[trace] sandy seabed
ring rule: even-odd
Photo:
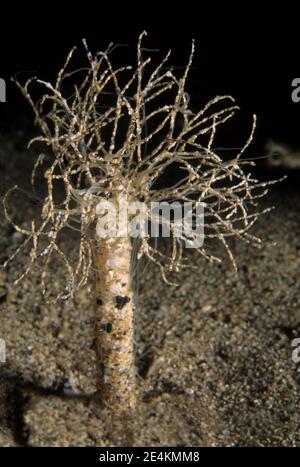
[[[264,238],[264,246],[260,251],[236,240],[232,245],[239,269],[238,280],[225,257],[222,264],[212,266],[191,250],[188,255],[196,270],[185,270],[178,278],[179,285],[174,289],[163,283],[157,269],[149,264],[139,278],[136,319],[136,351],[139,376],[140,402],[132,424],[133,444],[139,446],[300,446],[299,368],[292,360],[292,340],[300,335],[300,218],[299,214],[300,192],[287,181],[274,187],[261,206],[275,205],[276,209],[260,219],[252,232]],[[0,364],[0,446],[110,446],[124,443],[117,427],[95,405],[91,397],[95,390],[95,373],[93,297],[89,288],[83,290],[72,300],[47,305],[39,289],[40,271],[34,270],[17,288],[12,281],[28,261],[28,253],[23,252],[0,277],[0,337],[6,340],[7,364]],[[7,142],[2,146],[0,165],[1,194],[14,183],[22,184],[30,177],[31,157],[14,144]],[[4,219],[1,210],[0,227],[0,260],[5,260],[22,240]],[[34,214],[36,206],[21,196],[12,208],[17,220],[22,223]],[[64,276],[60,265],[53,261],[52,294],[60,289]],[[76,239],[68,235],[68,247],[73,248]]]

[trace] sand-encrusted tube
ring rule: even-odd
[[[136,403],[136,376],[134,360],[134,317],[133,294],[131,284],[131,243],[129,237],[123,238],[111,238],[98,240],[97,261],[98,277],[96,291],[96,341],[99,371],[99,394],[103,403],[115,413],[127,412],[132,413]]]

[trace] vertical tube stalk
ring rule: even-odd
[[[98,361],[99,390],[101,401],[116,414],[124,412],[132,413],[136,403],[136,378],[134,358],[134,319],[133,296],[131,281],[131,246],[130,237],[110,238],[98,240],[98,247],[96,260],[98,272],[96,288],[96,341]]]

